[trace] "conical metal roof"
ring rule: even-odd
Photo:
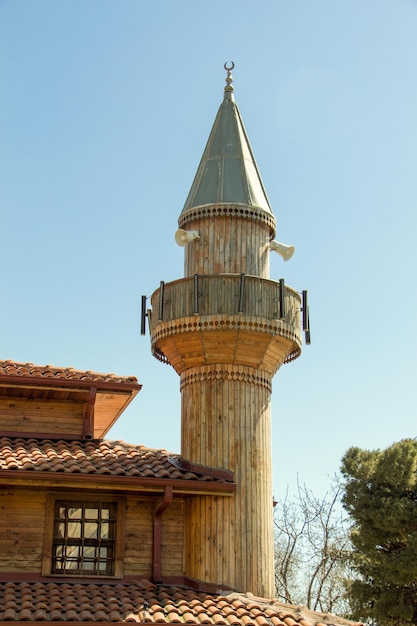
[[[237,105],[234,98],[231,71],[234,66],[233,62],[230,67],[225,66],[227,75],[223,101],[220,106],[205,149],[181,215],[196,207],[217,204],[241,204],[251,207],[255,207],[272,214],[271,208],[257,167],[254,155]]]

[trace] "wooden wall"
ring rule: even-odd
[[[153,513],[157,500],[128,497],[127,501],[124,560],[124,574],[130,576],[145,576],[150,577],[152,573],[153,521]],[[184,515],[184,504],[182,500],[174,500],[170,507],[163,513],[162,522],[161,576],[177,576],[182,575],[184,570],[183,561],[184,546],[183,541]]]
[[[43,546],[45,517],[46,493],[22,490],[0,489],[0,572],[33,572],[40,574],[41,570]]]
[[[195,274],[236,273],[245,273],[262,277],[268,277],[270,252],[268,246],[270,239],[269,225],[259,221],[245,217],[219,215],[196,219],[190,222],[186,227],[199,232],[200,239],[193,241],[186,246],[184,260],[185,277]]]
[[[15,489],[0,488],[0,573],[33,573],[40,576],[44,549],[44,535],[47,492],[22,489]],[[153,519],[153,511],[160,498],[126,496],[124,560],[124,576],[150,577],[152,573]],[[184,501],[174,499],[173,503],[164,513],[162,519],[162,576],[177,576],[183,574],[184,532]],[[80,498],[88,498],[88,494],[80,494]],[[62,497],[62,492],[57,496]]]
[[[83,430],[83,420],[84,402],[54,400],[50,399],[46,400],[31,398],[0,398],[0,429],[4,432],[35,433],[56,433],[63,436],[67,435],[82,434]]]

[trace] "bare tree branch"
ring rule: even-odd
[[[349,604],[345,594],[344,580],[350,577],[350,560],[351,548],[347,528],[347,524],[341,505],[342,488],[338,478],[334,476],[329,492],[320,500],[304,485],[298,484],[297,496],[292,500],[287,493],[285,499],[277,504],[274,517],[275,529],[275,577],[277,598],[285,602],[296,604],[303,604],[312,609],[327,612],[336,612],[347,615],[349,611]]]

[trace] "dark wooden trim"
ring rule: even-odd
[[[46,496],[45,517],[42,556],[41,571],[42,575],[49,575],[51,571],[52,551],[53,532],[54,522],[54,509],[56,494],[47,494]]]
[[[93,439],[94,431],[94,411],[95,403],[97,395],[97,387],[90,387],[89,396],[84,408],[83,431],[83,439]]]
[[[223,469],[218,469],[192,463],[185,459],[181,459],[181,468],[194,473],[199,474],[208,475],[214,478],[226,480],[230,482],[234,482],[234,475],[232,471]]]
[[[182,479],[145,478],[133,476],[117,476],[98,474],[88,474],[23,470],[0,470],[0,483],[7,484],[8,488],[18,486],[17,479],[21,481],[19,486],[24,487],[31,486],[46,487],[50,488],[54,486],[59,487],[63,484],[69,488],[74,489],[73,483],[77,483],[76,488],[79,484],[82,490],[92,484],[128,492],[142,488],[147,491],[152,491],[154,487],[158,493],[170,485],[175,491],[190,494],[203,492],[208,494],[213,493],[227,495],[232,494],[236,489],[236,483],[224,483],[199,480]]]
[[[108,577],[97,577],[77,576],[73,577],[65,576],[45,575],[34,572],[0,572],[0,582],[23,582],[36,583],[41,582],[46,583],[52,583],[95,584],[99,583],[108,585],[133,584],[141,580],[149,580],[149,577],[127,576],[122,578]],[[184,577],[172,577],[172,584],[184,584]],[[171,584],[171,578],[168,583]]]
[[[166,486],[164,494],[164,499],[158,503],[154,510],[153,517],[153,582],[156,583],[162,582],[161,569],[161,544],[162,522],[162,516],[166,509],[171,505],[173,498],[173,490],[172,486]]]
[[[84,585],[90,584],[101,585],[134,585],[141,581],[146,581],[150,582],[148,577],[144,576],[125,576],[122,578],[90,577],[85,577],[77,576],[71,577],[48,575],[42,575],[37,573],[15,572],[0,572],[0,582],[13,582],[17,583],[21,582],[36,583],[62,583]],[[223,592],[231,591],[233,589],[225,585],[209,583],[191,578],[187,576],[166,576],[158,583],[153,583],[169,586],[178,586],[187,587],[193,590],[216,595]],[[26,625],[31,622],[25,622]],[[48,622],[49,625],[54,622]],[[63,625],[63,622],[58,623]]]
[[[75,623],[80,624],[95,624],[95,626],[109,626],[110,621],[102,622],[75,622],[73,621],[69,622],[65,622],[60,620],[57,622],[48,622],[48,626],[74,626]],[[39,626],[40,622],[39,621],[35,622],[27,621],[25,619],[25,626]],[[163,622],[164,626],[178,626],[178,622]],[[149,626],[149,622],[134,622],[136,626]],[[12,622],[3,622],[9,624]]]
[[[190,577],[184,576],[182,584],[196,591],[212,594],[218,595],[224,592],[229,592],[234,590],[230,587],[222,584],[211,583],[194,579]],[[173,583],[167,579],[164,579],[164,584],[177,584]]]
[[[143,386],[137,382],[129,382],[107,381],[88,379],[83,380],[77,379],[73,379],[45,377],[23,376],[16,375],[0,374],[0,385],[6,387],[11,386],[30,387],[40,387],[46,389],[66,389],[70,388],[76,390],[84,391],[94,386],[100,391],[112,391],[122,393],[130,392],[136,395]]]

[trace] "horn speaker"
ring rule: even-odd
[[[274,240],[275,241],[271,241],[269,245],[270,249],[276,252],[282,257],[284,261],[288,261],[293,255],[296,247],[283,244]]]
[[[178,229],[175,234],[175,241],[179,246],[184,247],[189,243],[194,240],[200,239],[199,233],[194,230],[189,231],[182,229]]]

